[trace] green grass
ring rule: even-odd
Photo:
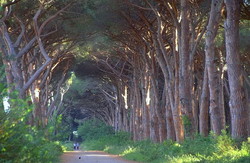
[[[129,135],[124,133],[119,133],[115,135],[106,137],[105,136],[96,140],[91,140],[83,142],[84,149],[89,150],[100,150],[108,152],[108,153],[117,154],[127,159],[147,163],[169,163],[167,162],[176,163],[206,162],[219,163],[250,163],[250,138],[246,142],[240,143],[232,139],[224,131],[221,136],[217,136],[211,135],[208,137],[197,136],[193,139],[186,139],[183,143],[179,144],[175,142],[170,141],[166,141],[160,144],[158,143],[153,143],[148,140],[138,142],[134,142],[129,139]]]

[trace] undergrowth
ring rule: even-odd
[[[9,110],[4,110],[2,99],[7,96],[7,90],[0,84],[0,162],[3,163],[52,163],[59,162],[59,156],[63,153],[62,148],[59,142],[52,141],[48,138],[51,133],[45,128],[42,129],[29,124],[29,121],[33,107],[33,106],[29,104],[29,99],[22,99],[18,98],[16,93],[8,94],[12,98],[9,100],[10,106]]]
[[[74,150],[73,143],[72,141],[63,141],[65,142],[60,142],[63,150],[64,152],[67,151],[73,151]]]
[[[243,163],[250,163],[250,137],[246,142],[240,143],[234,140],[224,132],[220,136],[216,136],[212,134],[207,137],[203,137],[198,135],[193,139],[187,139],[181,144],[171,141],[167,140],[162,143],[154,143],[148,140],[136,142],[131,141],[129,134],[122,132],[114,135],[104,136],[96,140],[86,140],[83,145],[86,150],[102,150],[106,152],[119,155],[125,158],[125,159],[137,161],[145,163],[184,163],[193,162],[236,163],[240,162]]]

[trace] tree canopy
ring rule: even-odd
[[[65,123],[70,123],[73,131],[82,119],[97,118],[110,125],[117,131],[126,131],[131,133],[134,140],[150,139],[154,142],[162,142],[167,139],[180,142],[187,138],[192,138],[197,133],[207,136],[211,131],[220,136],[222,130],[227,130],[235,138],[246,139],[250,133],[250,95],[250,62],[249,47],[250,29],[249,22],[250,5],[248,0],[235,0],[231,1],[215,0],[124,0],[85,0],[81,1],[73,0],[41,0],[37,1],[27,0],[2,0],[0,11],[0,30],[1,60],[5,76],[0,81],[5,82],[9,89],[8,93],[18,92],[19,99],[29,99],[29,103],[35,105],[28,123],[33,126],[46,127],[53,118],[62,115]]]

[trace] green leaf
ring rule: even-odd
[[[4,84],[2,83],[0,83],[0,91],[1,93],[4,89]]]

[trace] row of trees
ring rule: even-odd
[[[103,93],[113,110],[113,120],[111,124],[117,129],[132,132],[134,140],[150,139],[156,142],[161,142],[166,139],[181,141],[186,137],[192,137],[196,132],[206,136],[212,131],[218,135],[224,129],[228,129],[233,138],[245,138],[250,135],[249,106],[249,99],[247,95],[250,87],[249,82],[250,69],[249,46],[243,41],[249,37],[249,2],[234,0],[197,0],[193,1],[189,0],[127,0],[120,3],[122,9],[119,13],[123,19],[123,30],[118,33],[107,29],[105,34],[114,41],[113,49],[105,55],[95,55],[101,69],[106,72],[106,80],[112,83],[109,89],[104,88]]]
[[[186,137],[191,137],[198,132],[206,136],[211,131],[220,134],[222,129],[229,125],[229,130],[234,138],[246,138],[249,134],[249,99],[247,95],[249,88],[249,46],[247,41],[249,33],[249,2],[245,0],[238,1],[208,0],[130,0],[122,1],[104,0],[86,1],[58,0],[47,1],[15,0],[0,1],[1,5],[0,30],[1,62],[4,66],[10,92],[18,92],[20,98],[32,97],[30,103],[36,105],[29,124],[41,126],[46,126],[50,117],[61,108],[64,94],[68,88],[66,81],[75,59],[74,53],[79,45],[97,31],[103,31],[107,37],[113,41],[106,55],[102,45],[95,49],[96,59],[101,69],[105,72],[102,90],[103,96],[107,100],[108,107],[90,112],[99,113],[98,117],[111,125],[117,130],[122,130],[132,132],[134,140],[140,140],[149,138],[154,141],[162,141],[166,139],[181,141]],[[121,21],[115,16],[109,5],[114,5],[113,9],[120,14]],[[95,27],[91,26],[95,18]],[[103,16],[102,20],[99,16]]]
[[[1,62],[5,67],[5,73],[8,87],[10,88],[10,92],[18,92],[20,98],[24,99],[30,97],[31,99],[30,104],[34,104],[35,108],[33,111],[30,123],[31,125],[46,126],[49,120],[61,107],[63,95],[68,89],[67,83],[65,84],[66,79],[69,77],[69,72],[72,68],[75,59],[74,48],[87,37],[77,26],[86,21],[78,21],[83,19],[83,6],[75,1],[62,1],[58,0],[48,1],[16,0],[13,1],[5,0],[1,1],[0,34],[0,42]]]

